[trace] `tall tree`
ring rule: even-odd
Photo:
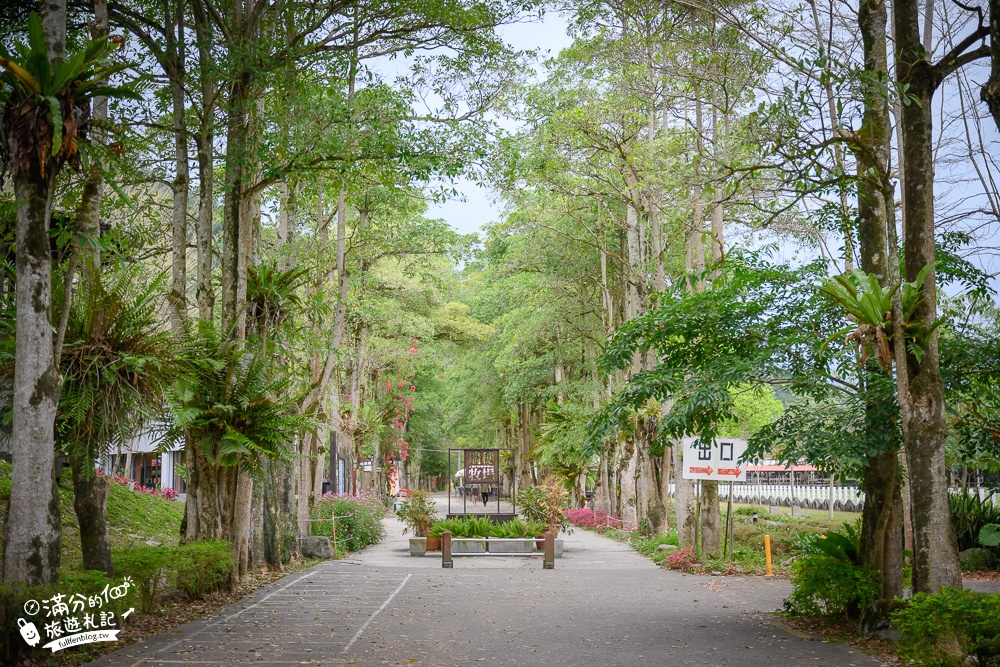
[[[18,76],[19,85],[10,83],[11,65],[4,64],[7,75],[3,92],[3,119],[9,145],[3,146],[4,166],[12,172],[17,207],[16,258],[17,299],[16,304],[15,374],[13,387],[12,492],[4,538],[4,580],[37,584],[54,582],[59,577],[61,525],[55,475],[54,421],[62,383],[54,359],[52,324],[50,320],[52,263],[48,235],[56,177],[73,152],[70,146],[77,130],[74,117],[76,102],[68,85],[52,91],[51,71],[62,65],[66,55],[66,1],[54,0],[42,3],[42,18],[33,17],[29,26],[32,56],[45,61],[47,72],[37,65],[32,68],[33,83]],[[51,106],[47,97],[54,97],[58,102]],[[49,498],[49,502],[38,502],[38,497]]]
[[[956,539],[950,517],[944,447],[948,432],[945,414],[944,388],[939,366],[934,195],[934,146],[932,105],[934,93],[945,77],[969,62],[988,55],[988,46],[971,49],[989,30],[981,25],[934,64],[921,39],[920,3],[915,0],[899,0],[892,9],[897,61],[896,79],[903,98],[899,121],[902,140],[900,149],[905,172],[903,187],[903,216],[905,221],[903,239],[906,279],[915,282],[922,273],[926,275],[919,290],[919,299],[908,321],[900,323],[896,336],[897,349],[906,349],[905,363],[898,371],[905,374],[905,390],[899,397],[905,449],[911,477],[909,486],[913,517],[914,545],[914,591],[935,592],[945,587],[961,588],[961,577]]]

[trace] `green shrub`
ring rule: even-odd
[[[856,617],[860,609],[879,595],[881,586],[880,573],[859,566],[847,560],[827,555],[812,555],[796,561],[791,568],[792,594],[784,602],[785,611],[793,615],[810,616],[835,616]]]
[[[768,509],[765,507],[745,506],[736,508],[733,510],[733,514],[737,516],[748,516],[752,517],[755,513],[760,517],[768,514]]]
[[[1000,665],[1000,596],[966,590],[945,589],[935,594],[916,594],[906,607],[893,613],[890,619],[900,633],[898,648],[905,662],[911,660],[921,666],[961,666],[967,655],[976,656],[981,667]]]
[[[143,545],[125,549],[112,559],[116,575],[129,576],[135,584],[138,595],[139,610],[144,614],[155,610],[165,579],[175,566],[178,558],[178,547],[162,546],[149,546]]]
[[[532,538],[537,537],[545,532],[546,528],[545,523],[529,521],[519,518],[514,519],[500,524],[492,526],[490,536],[498,538]]]
[[[965,550],[960,553],[960,563],[962,571],[974,571],[991,569],[996,564],[996,560],[991,550],[984,547],[979,547]]]
[[[822,555],[823,553],[817,543],[823,538],[821,533],[805,531],[800,531],[786,540],[792,549],[800,554],[805,556],[812,555]]]
[[[985,499],[980,499],[978,495],[972,494],[957,493],[949,495],[949,504],[952,522],[956,535],[959,551],[985,546],[980,544],[979,538],[983,528],[990,524],[1000,524],[1000,507],[993,505],[993,494],[987,495]],[[995,560],[1000,559],[1000,545],[990,547]]]
[[[231,546],[226,540],[192,542],[180,547],[176,564],[175,586],[191,600],[198,600],[211,593],[226,587],[230,584],[234,566]]]
[[[564,513],[568,503],[568,493],[553,479],[548,479],[540,486],[521,489],[515,496],[515,504],[522,516],[531,521],[540,521],[549,526],[558,526],[562,529],[566,529],[570,523]]]
[[[483,538],[493,535],[494,525],[488,517],[466,516],[436,521],[429,530],[429,536],[436,537],[441,537],[445,531],[450,532],[453,538]]]
[[[459,532],[463,530],[463,524],[461,518],[448,518],[435,521],[431,526],[428,532],[428,536],[439,538],[443,536],[444,532],[450,532],[454,537]]]
[[[341,496],[330,493],[325,495],[313,510],[313,535],[323,535],[331,538],[331,542],[337,544],[337,549],[344,548],[350,551],[356,551],[379,542],[385,537],[385,531],[382,521],[386,512],[386,506],[377,498],[363,494],[352,496]],[[335,527],[331,518],[336,515]]]

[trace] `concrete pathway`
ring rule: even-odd
[[[90,663],[98,666],[241,665],[420,665],[440,667],[476,664],[499,666],[545,665],[602,666],[658,665],[824,667],[867,667],[882,664],[844,645],[813,640],[786,627],[770,614],[789,590],[786,581],[694,576],[663,570],[622,544],[582,530],[566,537],[566,551],[553,570],[543,570],[541,558],[511,557],[456,558],[454,570],[441,569],[440,556],[410,557],[400,523],[388,518],[389,539],[349,559],[327,562],[290,576],[217,613]]]

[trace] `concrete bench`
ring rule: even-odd
[[[442,534],[442,568],[453,568],[453,558],[471,556],[543,556],[543,569],[554,569],[555,563],[555,533],[547,532],[544,539],[544,548],[541,552],[531,551],[518,552],[500,551],[465,552],[453,553],[453,539],[449,530]],[[501,540],[494,538],[457,538],[464,542],[493,544],[508,543],[529,543],[534,545],[536,538],[514,538]]]

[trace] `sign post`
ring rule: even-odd
[[[700,487],[701,481],[729,481],[729,499],[727,505],[727,544],[732,559],[733,520],[732,511],[732,501],[734,490],[733,482],[746,477],[746,464],[741,461],[747,449],[746,440],[737,438],[717,438],[713,441],[705,442],[697,438],[683,438],[681,442],[682,449],[682,478],[697,480]],[[699,534],[700,514],[700,488],[696,498],[696,512],[698,516],[695,525],[695,551],[700,554]]]
[[[682,466],[682,478],[687,479],[736,482],[746,477],[746,464],[740,462],[747,449],[746,440],[735,438],[716,438],[713,442],[705,443],[696,438],[683,438],[681,444],[683,448]]]

